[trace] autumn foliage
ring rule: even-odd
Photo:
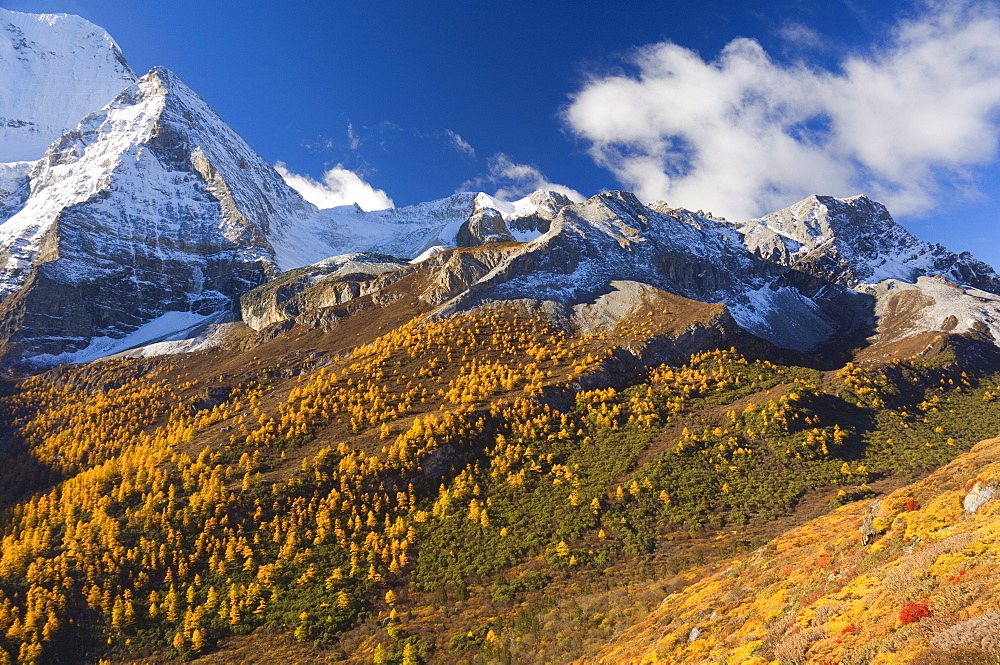
[[[936,619],[970,620],[961,610],[979,588],[970,553],[992,552],[993,540],[954,540],[963,513],[957,492],[926,500],[894,498],[879,518],[886,537],[867,549],[859,547],[852,504],[831,514],[838,528],[820,538],[821,525],[796,537],[806,554],[779,558],[778,545],[739,538],[790,514],[811,491],[861,498],[879,478],[930,471],[1000,425],[982,406],[998,391],[994,377],[969,377],[918,358],[882,370],[848,365],[840,374],[748,357],[734,349],[703,351],[615,382],[608,378],[627,335],[648,335],[657,329],[652,311],[613,330],[578,336],[515,308],[495,307],[443,320],[415,319],[345,353],[319,358],[292,371],[245,353],[247,370],[236,379],[197,367],[197,360],[111,361],[24,379],[0,403],[6,437],[0,489],[0,662],[35,663],[82,660],[190,659],[255,631],[314,649],[385,662],[567,660],[593,650],[656,608],[629,601],[637,585],[672,576],[691,586],[670,607],[662,659],[753,658],[817,653],[830,658],[888,630],[865,613],[863,602],[904,609],[916,579],[942,586],[923,608]],[[690,570],[749,551],[722,575],[691,585]],[[885,568],[917,541],[926,559],[912,567]],[[904,389],[920,399],[900,401]],[[993,514],[987,503],[975,519]]]
[[[911,623],[917,622],[932,615],[932,611],[928,607],[926,602],[909,601],[900,609],[899,616],[900,623],[904,626]]]

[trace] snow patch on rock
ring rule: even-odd
[[[758,289],[745,292],[730,305],[730,313],[742,328],[781,347],[802,351],[809,351],[830,338],[837,330],[838,326],[815,302],[796,289],[785,286],[777,287],[770,284]]]
[[[1000,341],[1000,296],[977,288],[950,283],[945,278],[920,276],[913,282],[896,279],[885,280],[877,284],[861,284],[856,290],[876,296],[875,316],[881,319],[889,320],[905,301],[914,311],[908,317],[905,323],[894,325],[891,331],[884,331],[892,341],[928,331],[934,331],[956,334],[973,332],[987,335],[995,341]]]
[[[40,354],[32,359],[32,365],[43,367],[69,363],[87,363],[131,349],[155,343],[189,339],[210,324],[220,322],[225,314],[201,315],[190,312],[173,312],[167,312],[143,325],[131,333],[121,338],[101,337],[94,337],[88,346],[77,351],[58,354]]]

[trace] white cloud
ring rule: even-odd
[[[995,160],[1000,130],[1000,13],[995,2],[962,3],[945,1],[923,4],[921,17],[900,22],[881,48],[868,54],[844,56],[835,72],[775,62],[755,40],[732,40],[714,61],[706,62],[695,53],[667,41],[641,49],[634,55],[635,74],[593,78],[572,100],[563,117],[573,132],[590,144],[590,155],[646,200],[663,198],[673,205],[710,209],[733,218],[747,218],[781,207],[812,193],[843,195],[865,192],[885,202],[895,214],[917,214],[931,211],[943,189],[967,190],[972,169]]]
[[[776,30],[778,35],[789,44],[799,48],[806,48],[814,50],[819,50],[823,49],[826,43],[821,34],[812,28],[802,23],[795,21],[787,21]]]
[[[457,133],[449,129],[445,129],[443,132],[445,136],[449,138],[451,143],[455,150],[471,157],[475,157],[475,149]]]
[[[586,199],[580,192],[566,186],[550,182],[537,167],[532,165],[515,163],[505,153],[498,153],[489,160],[489,174],[465,182],[459,189],[463,191],[482,189],[489,187],[497,187],[494,195],[497,199],[512,201],[525,197],[537,190],[555,191],[565,195],[577,203]]]
[[[348,146],[350,150],[358,150],[362,144],[360,137],[355,132],[352,123],[348,123],[347,128]]]
[[[376,189],[364,181],[355,173],[339,165],[323,173],[323,179],[321,183],[308,176],[295,174],[289,171],[284,163],[278,162],[274,167],[287,184],[297,191],[308,201],[322,209],[357,203],[365,211],[393,208],[394,203],[383,190]]]

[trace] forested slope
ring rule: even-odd
[[[624,369],[621,350],[659,335],[668,337],[713,320],[716,306],[696,304],[682,326],[651,305],[610,332],[574,336],[517,307],[494,307],[442,320],[414,320],[385,330],[349,319],[331,332],[305,328],[216,350],[161,359],[119,360],[62,368],[12,385],[2,404],[6,431],[0,571],[0,659],[26,663],[192,659],[264,662],[295,653],[302,662],[485,662],[566,661],[590,654],[658,606],[667,593],[685,588],[739,552],[754,550],[791,525],[854,499],[867,500],[829,518],[844,526],[821,545],[839,569],[867,570],[902,551],[895,497],[879,513],[890,535],[863,548],[853,521],[875,493],[929,472],[1000,429],[992,346],[968,337],[938,337],[925,355],[832,369],[808,360],[783,364],[757,356],[767,345],[697,352],[682,365]],[[662,643],[695,660],[723,646],[769,656],[792,638],[792,623],[776,634],[731,630],[732,644],[685,615],[649,627],[658,640],[701,626],[707,638]],[[811,629],[812,615],[796,619],[820,594],[833,593],[840,577],[781,601],[770,589],[748,587],[739,600],[705,602],[708,613],[757,601],[760,616],[779,611]],[[943,521],[937,525],[924,509],[910,510],[904,537],[931,540],[957,516],[918,493]],[[607,654],[656,652],[657,642],[644,633],[633,644],[614,643]],[[882,629],[856,622],[859,638],[883,649]],[[692,609],[715,588],[709,580],[684,593]],[[785,570],[773,559],[763,572]]]

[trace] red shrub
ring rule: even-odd
[[[965,570],[961,570],[958,574],[949,576],[947,579],[947,582],[952,583],[957,583],[961,581],[966,572]]]
[[[905,504],[905,510],[910,511],[915,511],[920,509],[920,505],[916,500],[912,500],[912,499]]]
[[[914,601],[910,601],[903,606],[900,612],[899,617],[901,624],[905,625],[919,621],[924,618],[931,616],[932,612],[928,607],[926,602],[918,603]]]

